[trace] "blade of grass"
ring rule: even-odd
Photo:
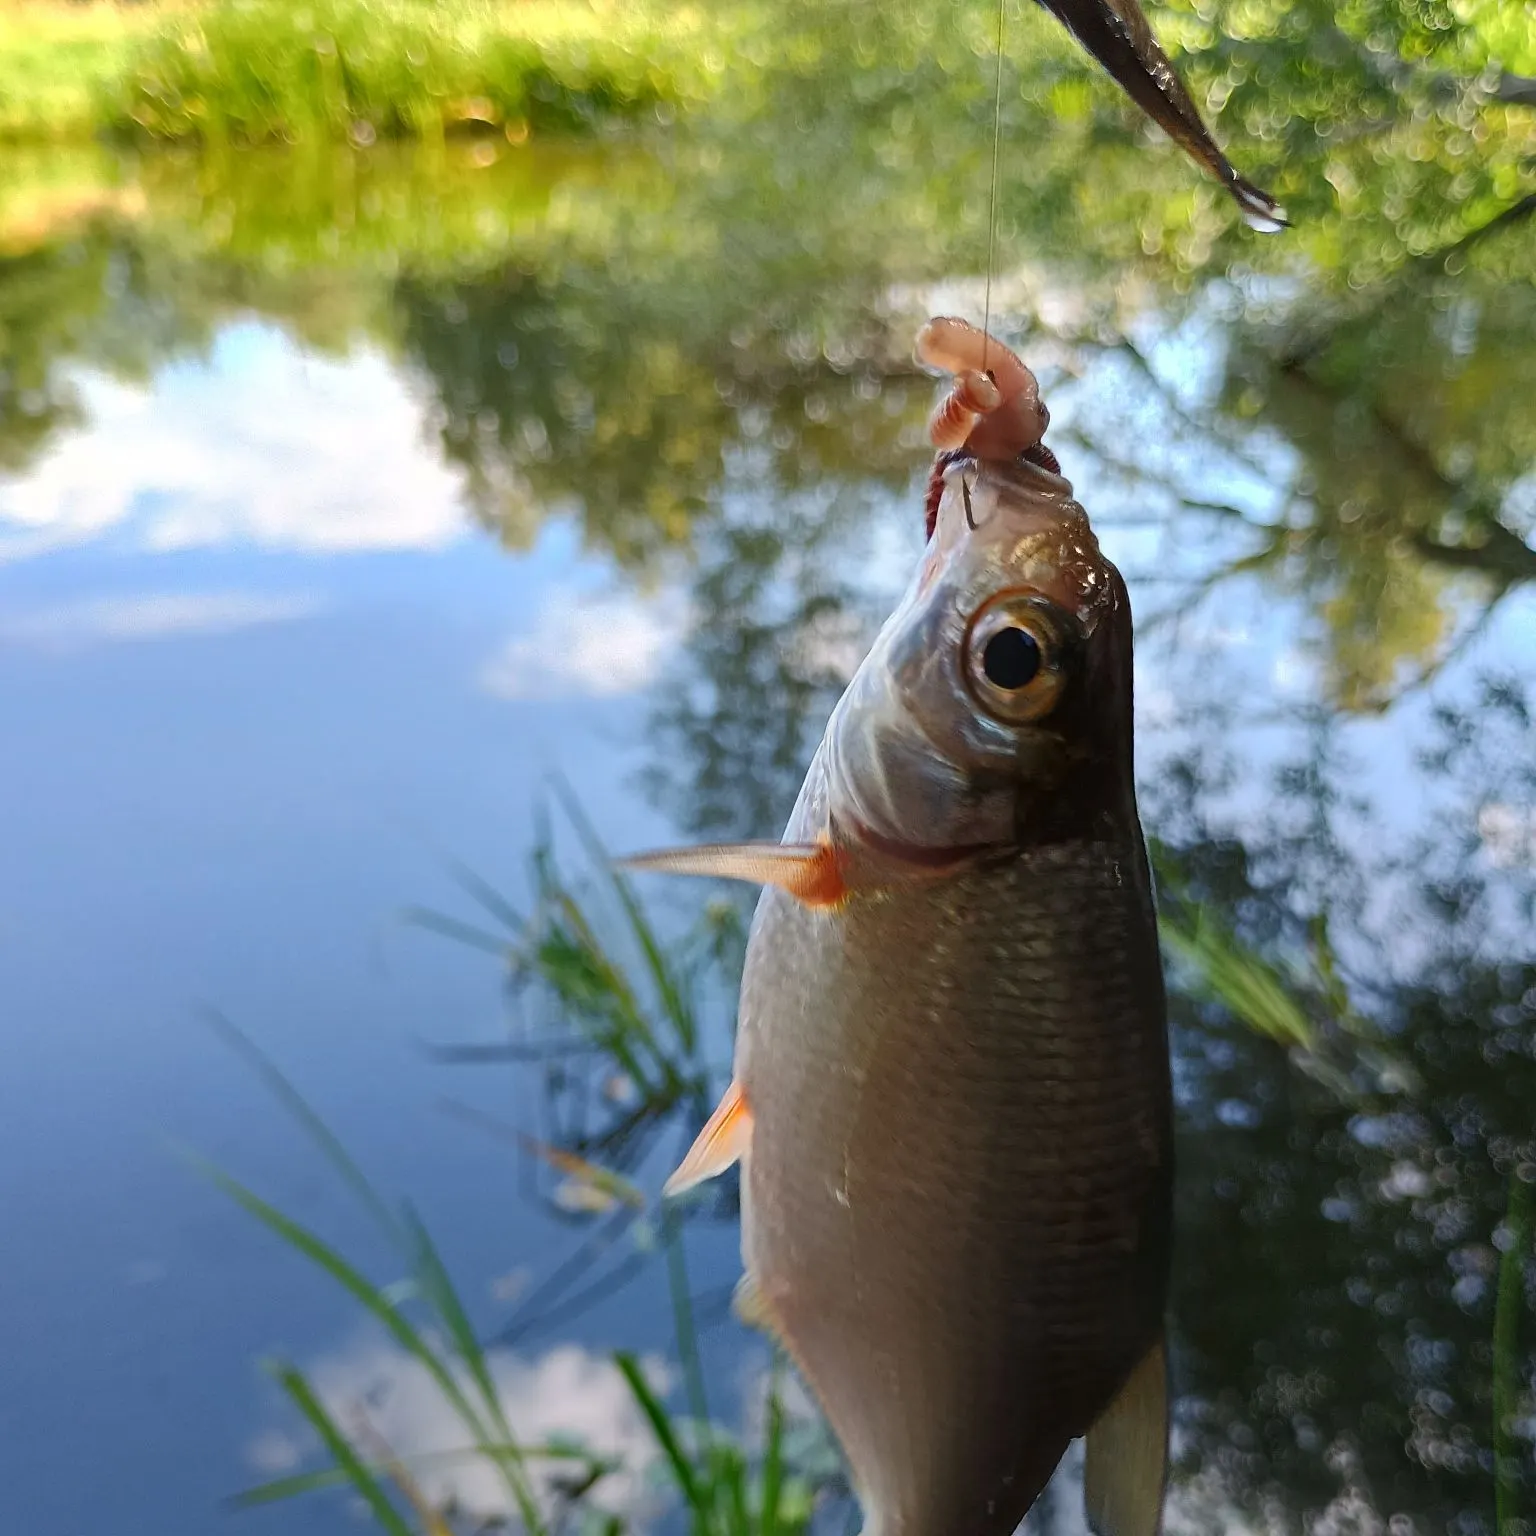
[[[657,1039],[633,988],[620,967],[608,954],[586,914],[569,891],[561,890],[557,898],[559,908],[588,958],[600,986],[618,1010],[627,1029],[639,1039],[669,1085],[681,1080],[675,1064]]]
[[[1163,940],[1175,957],[1191,967],[1219,1001],[1250,1028],[1282,1043],[1310,1050],[1315,1047],[1315,1035],[1310,1021],[1296,1001],[1279,972],[1200,911],[1189,926],[1164,914],[1159,922]]]
[[[506,1460],[461,1388],[438,1355],[387,1296],[323,1240],[276,1209],[219,1167],[189,1153],[188,1158],[222,1191],[330,1277],[363,1306],[413,1358],[423,1365],[470,1433],[477,1449],[501,1468]]]
[[[662,1218],[663,1236],[667,1252],[669,1287],[673,1307],[675,1337],[684,1372],[690,1414],[705,1439],[704,1450],[708,1449],[708,1409],[702,1368],[698,1350],[697,1331],[694,1324],[682,1239],[681,1220],[674,1207],[665,1207]]]
[[[375,1455],[381,1458],[389,1478],[410,1507],[419,1523],[424,1536],[454,1536],[444,1518],[431,1504],[414,1478],[382,1435],[364,1420],[359,1431],[360,1437],[372,1443],[375,1449]]]
[[[308,1493],[344,1485],[350,1480],[343,1468],[334,1466],[273,1479],[235,1494],[226,1501],[231,1509],[251,1507],[282,1501]],[[611,1465],[595,1460],[589,1453],[576,1449],[542,1443],[522,1448],[528,1460],[569,1461],[579,1463],[587,1472],[601,1474],[612,1469]],[[395,1458],[408,1467],[423,1468],[484,1460],[484,1453],[477,1448],[465,1447],[460,1449],[421,1453]],[[389,1466],[379,1462],[368,1462],[368,1468],[376,1475],[389,1472]]]
[[[546,1331],[568,1320],[579,1317],[598,1302],[622,1290],[643,1271],[650,1261],[650,1254],[635,1253],[628,1256],[610,1271],[578,1291],[551,1305],[543,1312],[503,1329],[497,1336],[499,1341],[514,1341],[536,1331]]]
[[[1520,1386],[1519,1325],[1524,1299],[1524,1267],[1531,1250],[1536,1202],[1536,1185],[1521,1179],[1518,1169],[1512,1173],[1505,1225],[1510,1239],[1501,1256],[1495,1312],[1492,1397],[1495,1470],[1495,1536],[1512,1536],[1518,1526],[1518,1504],[1520,1452],[1514,1432]]]
[[[565,1001],[585,1010],[590,1018],[609,1021],[605,1034],[611,1050],[627,1050],[630,1036],[637,1039],[670,1085],[680,1080],[675,1064],[657,1039],[634,988],[621,966],[610,956],[579,898],[556,870],[550,844],[545,841],[534,853],[535,878],[542,906],[564,922],[551,922],[537,951],[541,975]],[[634,1065],[630,1069],[647,1087],[650,1079]],[[580,995],[571,983],[578,980],[583,983]]]
[[[397,1252],[404,1249],[404,1236],[401,1223],[336,1136],[276,1064],[243,1031],[217,1010],[206,1010],[205,1019],[223,1041],[243,1059],[282,1106],[318,1146],[324,1156],[372,1216]]]
[[[696,1528],[707,1528],[709,1512],[708,1503],[695,1475],[695,1470],[682,1448],[666,1410],[649,1385],[639,1364],[630,1353],[621,1352],[615,1356],[615,1362],[626,1380],[638,1406],[650,1425],[660,1448],[671,1469],[677,1485],[694,1517]]]
[[[494,1336],[493,1343],[508,1344],[520,1337],[531,1327],[543,1323],[543,1316],[528,1318],[538,1305],[548,1303],[550,1309],[558,1308],[561,1295],[593,1267],[615,1243],[625,1235],[637,1220],[636,1213],[626,1206],[602,1222],[581,1245],[532,1289],[519,1305],[517,1315]]]
[[[781,1396],[782,1356],[775,1349],[770,1367],[766,1405],[765,1439],[761,1480],[759,1523],[760,1536],[775,1536],[779,1515],[779,1505],[783,1479],[784,1416]]]
[[[748,1501],[746,1457],[735,1447],[716,1441],[712,1447],[708,1459],[711,1471],[711,1488],[717,1503],[722,1505],[727,1536],[750,1536],[751,1526]]]
[[[401,912],[401,921],[505,959],[513,947],[509,938],[488,933],[460,920],[428,908],[410,907]]]
[[[425,1295],[447,1329],[461,1360],[470,1372],[504,1448],[504,1474],[528,1536],[544,1536],[545,1528],[527,1479],[523,1456],[506,1415],[481,1345],[427,1229],[413,1210],[407,1207],[405,1219],[417,1254],[416,1268]]]
[[[275,1372],[277,1379],[304,1417],[316,1431],[348,1481],[366,1503],[378,1523],[389,1536],[414,1536],[370,1469],[357,1454],[350,1441],[335,1423],[301,1372],[290,1366],[278,1366]]]
[[[467,866],[454,860],[450,865],[450,871],[454,879],[483,910],[503,923],[512,934],[522,933],[526,926],[526,921],[513,905],[483,877]]]
[[[622,907],[633,935],[642,952],[663,1009],[672,1022],[684,1051],[692,1057],[697,1045],[697,1028],[693,1010],[666,954],[628,880],[614,863],[576,797],[564,780],[556,778],[554,788],[591,861],[605,872],[611,889]]]
[[[521,976],[531,976],[550,989],[582,1029],[630,1075],[644,1097],[659,1092],[630,1046],[631,1034],[643,1039],[648,1032],[625,982],[595,946],[595,938],[582,935],[585,923],[566,892],[560,891],[545,904],[560,911],[562,903],[569,903],[575,917],[570,931],[549,920],[537,940],[515,963]]]

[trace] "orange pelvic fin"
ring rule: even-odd
[[[749,1328],[762,1333],[782,1344],[786,1336],[775,1309],[768,1297],[749,1272],[743,1275],[733,1290],[730,1308],[738,1321]]]
[[[681,1163],[663,1187],[663,1196],[669,1197],[682,1193],[701,1183],[722,1173],[743,1156],[750,1146],[753,1125],[751,1112],[738,1082],[733,1080]]]
[[[829,843],[796,844],[756,843],[714,844],[635,855],[618,861],[625,868],[658,873],[709,876],[774,886],[810,906],[836,906],[849,894],[838,853]]]

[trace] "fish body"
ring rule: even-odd
[[[1272,233],[1286,226],[1286,215],[1272,197],[1240,175],[1216,144],[1188,92],[1155,37],[1137,0],[1041,0],[1041,4],[1056,16],[1129,95],[1181,148],[1224,184],[1252,228]]]
[[[954,468],[935,538],[995,546],[920,585],[894,617],[832,719],[784,838],[792,844],[868,836],[929,858],[978,844],[997,849],[934,878],[892,879],[829,909],[768,887],[757,910],[744,973],[736,1073],[754,1125],[743,1177],[743,1258],[765,1315],[807,1377],[844,1449],[873,1534],[891,1536],[1004,1536],[1024,1515],[1072,1439],[1086,1434],[1161,1335],[1169,1244],[1170,1102],[1164,1001],[1150,882],[1131,780],[1129,603],[1059,479],[1027,466],[981,465],[967,491],[978,533],[965,529],[957,488],[970,466]],[[1034,565],[1083,623],[1082,650],[1058,708],[1076,715],[1066,734],[1003,748],[978,780],[904,786],[905,732],[880,733],[879,716],[926,687],[921,673],[956,655],[973,610]],[[1006,756],[1022,773],[1023,794],[1007,782]]]
[[[1143,906],[1126,874],[1134,849],[1099,840],[1034,852],[947,883],[940,895],[906,894],[847,918],[834,938],[777,891],[767,899],[758,932],[772,961],[757,966],[745,1002],[748,1033],[739,1072],[754,1118],[752,1151],[744,1163],[743,1256],[767,1323],[802,1369],[845,1451],[871,1536],[1006,1536],[1024,1516],[1073,1438],[1086,1435],[1161,1334],[1167,1250],[1165,1096],[1154,965],[1145,951]],[[964,998],[965,976],[987,977],[986,998]],[[793,1048],[775,1047],[773,1036],[802,1025]]]
[[[657,856],[652,866],[766,879],[746,950],[732,1090],[673,1182],[682,1186],[741,1157],[745,1313],[769,1328],[798,1364],[844,1450],[871,1536],[1006,1536],[1022,1519],[1073,1437],[1088,1435],[1088,1502],[1096,1528],[1110,1536],[1148,1536],[1158,1528],[1167,1440],[1161,1346],[1170,1232],[1171,1106],[1165,1007],[1150,875],[1132,787],[1131,615],[1124,586],[1062,478],[1025,461],[950,460],[922,569],[833,712],[781,844]]]

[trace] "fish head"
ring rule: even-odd
[[[1013,847],[1089,828],[1105,815],[1135,815],[1131,771],[1131,637],[1129,601],[1121,575],[1104,556],[1068,481],[1033,464],[958,458],[946,467],[932,534],[914,582],[884,628],[828,724],[825,807],[836,838],[878,856],[883,851],[933,868],[979,851]]]

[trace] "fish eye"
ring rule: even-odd
[[[964,674],[969,691],[986,713],[1007,723],[1024,723],[1044,717],[1056,704],[1064,683],[1062,637],[1047,601],[1034,593],[1002,593],[985,604],[973,618],[964,641]]]

